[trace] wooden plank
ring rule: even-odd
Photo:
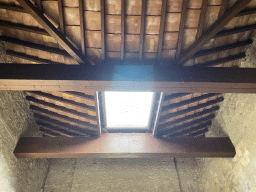
[[[246,57],[246,56],[245,52],[240,53],[235,55],[231,55],[227,57],[218,59],[216,60],[206,62],[201,64],[197,64],[196,66],[203,67],[211,67],[216,66],[220,64],[226,63],[232,61],[238,60]]]
[[[252,0],[242,0],[238,1],[227,11],[219,18],[217,19],[215,23],[208,28],[201,36],[201,37],[192,44],[187,50],[183,52],[179,58],[177,58],[178,62],[181,64],[183,64],[188,60],[198,51],[211,39],[231,20],[234,17],[243,9],[245,8],[245,6]]]
[[[215,106],[209,109],[206,109],[200,112],[195,113],[191,115],[188,115],[183,118],[181,118],[170,121],[167,122],[162,124],[159,124],[159,129],[164,129],[166,127],[170,127],[175,125],[176,124],[180,123],[185,122],[194,118],[197,118],[201,116],[205,115],[209,113],[215,112],[215,111],[219,110],[219,106]]]
[[[2,3],[0,3],[0,9],[4,9],[14,11],[23,13],[27,13],[27,11],[21,7],[18,6],[14,4]]]
[[[156,116],[154,122],[153,131],[153,135],[156,136],[157,134],[158,123],[161,112],[163,102],[164,98],[164,94],[165,93],[161,92],[159,97],[157,109]]]
[[[139,59],[141,60],[143,59],[143,55],[144,41],[145,26],[146,24],[145,20],[146,14],[146,8],[147,2],[146,0],[142,0],[141,15],[141,21],[140,34],[140,38],[139,53]]]
[[[203,56],[211,54],[218,53],[222,51],[224,51],[236,48],[241,47],[252,44],[254,42],[250,39],[243,41],[239,41],[235,43],[227,44],[223,46],[215,47],[208,49],[201,50],[195,53],[192,58],[200,57]]]
[[[224,99],[225,98],[221,97],[219,98],[218,98],[214,100],[209,101],[205,103],[199,104],[195,106],[191,107],[189,107],[186,109],[181,110],[173,113],[170,113],[166,115],[162,115],[160,118],[160,122],[163,123],[167,120],[171,118],[176,117],[180,115],[181,115],[194,111],[207,107],[211,106],[223,101]]]
[[[0,26],[4,26],[10,28],[16,29],[24,31],[28,31],[29,32],[38,34],[48,36],[50,36],[45,30],[37,27],[24,25],[23,24],[15,23],[14,23],[7,21],[0,20]]]
[[[31,42],[20,40],[16,38],[13,38],[5,36],[0,36],[0,41],[3,41],[18,45],[35,49],[48,52],[51,53],[53,53],[69,57],[71,56],[64,50],[58,49],[60,48],[51,47],[45,46],[47,45],[33,43]],[[51,62],[50,60],[49,62]]]
[[[184,100],[180,102],[167,105],[162,107],[162,112],[167,111],[171,109],[177,108],[183,106],[191,104],[205,99],[208,99],[217,95],[219,94],[209,93],[209,94],[205,94],[197,97],[194,97],[188,100]]]
[[[96,158],[136,158],[169,157],[235,157],[235,149],[232,143],[228,137],[202,138],[170,138],[172,139],[164,138],[154,138],[150,133],[134,133],[136,134],[127,133],[129,134],[121,133],[122,134],[114,133],[104,134],[99,138],[69,137],[57,137],[53,138],[41,137],[24,137],[20,138],[14,151],[14,155],[18,158],[77,158],[81,157]]]
[[[55,28],[53,24],[41,13],[39,9],[32,4],[29,0],[18,0],[19,4],[46,30],[51,36],[55,38],[58,43],[72,56],[78,63],[82,63],[89,64],[91,63],[79,52],[66,38],[59,30]]]
[[[248,31],[256,29],[256,24],[251,24],[253,25],[249,25],[241,27],[235,27],[237,28],[223,30],[217,33],[214,37],[215,38],[217,38],[230,35],[234,34]]]
[[[121,0],[121,60],[124,60],[125,48],[125,11],[126,9],[125,0]]]
[[[105,30],[105,0],[101,0],[101,53],[102,61],[105,62],[106,56],[106,45]]]
[[[208,0],[204,0],[202,1],[202,5],[199,21],[198,28],[196,38],[197,40],[202,34],[203,30],[206,16],[207,10]]]
[[[71,131],[78,134],[85,135],[90,135],[97,136],[97,132],[96,128],[92,130],[87,128],[86,126],[80,127],[81,126],[76,126],[76,124],[70,123],[71,122],[57,120],[52,117],[51,118],[47,116],[41,115],[36,111],[36,113],[34,113],[34,117],[40,121],[42,121],[44,123],[49,124],[53,126],[62,128],[63,129]]]
[[[54,62],[50,60],[44,59],[34,56],[25,54],[25,53],[16,52],[11,50],[6,50],[6,54],[10,56],[12,56],[23,59],[37,63],[44,64],[62,64],[60,63]]]
[[[256,69],[252,68],[232,68],[200,67],[188,67],[164,65],[144,66],[131,66],[121,65],[117,66],[113,65],[103,66],[91,66],[69,65],[57,65],[9,64],[2,64],[0,74],[0,90],[13,90],[54,91],[128,91],[147,91],[171,93],[192,93],[196,92],[205,93],[256,93]],[[113,79],[115,73],[115,69],[118,71],[130,71],[129,77],[124,80],[117,78]],[[138,79],[138,71],[144,71],[145,75]]]
[[[164,102],[174,99],[185,96],[192,94],[190,93],[176,93],[169,95],[165,95],[164,100]]]
[[[60,30],[65,37],[66,35],[65,26],[64,17],[63,4],[63,0],[58,0],[58,5],[59,19],[59,26]]]
[[[178,41],[177,43],[176,56],[174,57],[179,58],[181,53],[182,47],[183,38],[184,34],[185,22],[187,14],[187,10],[189,1],[187,0],[183,0],[182,9],[180,23],[179,30]]]
[[[86,55],[86,44],[85,31],[85,27],[84,12],[84,2],[83,0],[79,0],[79,9],[80,23],[80,27],[81,43],[81,47],[82,53],[85,57]]]
[[[189,135],[194,136],[192,135],[197,135],[197,133],[199,130],[201,135],[201,130],[204,129],[212,124],[211,121],[208,121],[208,122],[198,125],[197,125],[185,130],[172,134],[169,135],[169,137],[177,137]]]
[[[245,9],[239,12],[236,16],[237,17],[239,17],[247,15],[255,14],[256,12],[256,8],[251,8],[249,9]]]
[[[165,0],[162,1],[161,16],[160,29],[159,33],[158,48],[158,56],[157,56],[159,60],[161,59],[162,55],[163,43],[164,35],[165,25],[166,15],[167,1]]]
[[[102,136],[101,135],[101,129],[102,131],[101,124],[101,117],[100,108],[99,97],[99,93],[97,90],[95,93],[94,99],[95,98],[96,115],[97,119],[98,131],[97,130],[98,134],[98,137]]]
[[[177,133],[191,128],[191,127],[198,126],[198,124],[199,124],[203,123],[207,121],[211,121],[215,116],[214,114],[209,114],[209,115],[192,121],[187,123],[183,123],[185,124],[170,127],[166,127],[162,129],[159,129],[157,134],[158,134],[157,136],[167,135],[166,136],[172,135]]]

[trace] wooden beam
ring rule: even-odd
[[[256,24],[251,24],[253,25],[242,26],[244,27],[238,27],[231,29],[226,29],[219,32],[213,37],[216,38],[217,38],[230,35],[238,33],[245,32],[247,31],[256,29]]]
[[[65,26],[64,15],[63,4],[63,0],[58,0],[58,5],[59,19],[59,25],[60,23],[59,27],[62,34],[64,34],[65,37],[66,35]]]
[[[33,5],[29,0],[18,0],[19,4],[46,30],[52,37],[56,39],[56,40],[72,57],[79,63],[81,63],[90,64],[90,63],[70,42],[66,39],[65,35],[62,33],[57,29],[54,26],[41,12],[38,8]]]
[[[170,95],[165,95],[164,100],[164,102],[174,99],[185,96],[192,94],[190,93],[174,93]]]
[[[168,111],[168,110],[176,108],[187,105],[197,102],[202,101],[200,100],[208,99],[217,95],[219,94],[210,93],[209,94],[205,94],[197,97],[194,97],[188,100],[184,100],[177,103],[173,103],[162,107],[162,112]]]
[[[125,8],[126,10],[125,0],[121,0],[121,60],[124,60],[125,54]]]
[[[102,114],[100,112],[100,106],[99,97],[99,93],[97,90],[95,93],[94,99],[95,98],[96,115],[97,119],[98,131],[97,129],[98,135],[99,138],[101,135],[101,129],[102,131],[101,124],[101,116]]]
[[[218,59],[216,60],[206,62],[206,63],[198,64],[195,66],[202,67],[211,67],[216,66],[220,64],[226,63],[232,61],[238,60],[246,57],[246,56],[245,52],[240,53],[235,55],[231,55],[227,57]]]
[[[227,11],[219,18],[217,19],[215,23],[208,28],[188,49],[182,53],[180,57],[178,58],[177,59],[179,63],[183,64],[188,60],[198,51],[224,27],[230,20],[238,14],[241,10],[245,8],[245,6],[252,0],[241,0],[239,1],[238,1]]]
[[[165,26],[166,14],[167,2],[166,0],[162,0],[161,16],[160,29],[159,34],[158,49],[158,56],[157,56],[159,60],[162,58],[162,52],[163,44],[164,34]]]
[[[71,56],[64,50],[58,49],[60,48],[50,47],[46,46],[42,44],[38,44],[26,41],[20,40],[19,39],[5,36],[0,36],[0,41],[3,41],[8,42],[14,44],[23,46],[35,49],[48,52],[51,53],[53,53],[69,57]]]
[[[0,3],[0,9],[4,9],[14,11],[23,13],[27,13],[26,10],[21,7],[17,6],[18,5],[12,4]]]
[[[179,58],[181,53],[182,47],[183,38],[184,34],[185,25],[187,13],[187,11],[189,0],[183,0],[182,9],[180,23],[179,30],[178,39],[176,53],[176,58]]]
[[[197,39],[202,35],[203,30],[206,17],[207,10],[208,0],[203,0],[202,3],[202,7],[201,9],[199,21],[198,28],[196,36],[196,40]]]
[[[187,121],[195,118],[195,119],[201,116],[205,115],[209,113],[212,113],[218,110],[219,110],[219,106],[215,106],[209,109],[206,109],[200,112],[195,113],[191,115],[188,115],[182,118],[177,119],[170,121],[167,122],[162,124],[159,124],[159,129],[164,129],[164,128],[173,126],[179,123],[185,122]]]
[[[237,48],[240,47],[246,46],[251,44],[254,42],[250,39],[243,41],[237,41],[239,42],[223,45],[224,46],[215,47],[208,49],[201,50],[195,53],[192,58],[200,57],[203,56],[211,54],[218,53],[222,51],[224,51]]]
[[[14,151],[14,155],[18,158],[77,158],[81,157],[98,158],[136,158],[169,157],[235,157],[235,149],[232,143],[228,137],[202,138],[189,138],[183,139],[179,138],[175,139],[175,138],[170,139],[166,138],[154,138],[151,134],[147,133],[125,134],[111,133],[109,134],[104,134],[99,138],[69,137],[57,137],[53,138],[39,137],[24,137],[20,138]]]
[[[237,17],[239,17],[247,15],[255,14],[256,12],[256,8],[251,8],[249,9],[245,9],[239,12],[236,16]]]
[[[102,61],[105,62],[106,58],[106,46],[105,31],[105,0],[101,0],[101,49]]]
[[[179,132],[192,128],[190,127],[199,126],[197,125],[203,123],[207,121],[211,121],[215,116],[214,114],[209,114],[209,115],[202,118],[197,119],[187,123],[183,123],[185,124],[170,127],[162,128],[164,129],[159,129],[157,134],[158,134],[157,136],[167,135],[167,136],[175,134],[178,132]]]
[[[157,130],[159,122],[158,123],[161,112],[163,102],[164,94],[162,91],[159,96],[158,104],[157,109],[156,116],[154,121],[153,134],[155,137],[157,134]]]
[[[141,21],[140,34],[140,38],[139,53],[139,59],[142,60],[143,58],[144,41],[145,26],[146,24],[145,20],[146,16],[146,8],[147,2],[146,0],[142,0],[141,16]]]
[[[199,104],[195,106],[187,108],[187,109],[182,110],[172,113],[170,113],[166,115],[162,115],[160,118],[160,122],[163,123],[168,119],[174,117],[184,114],[194,111],[201,109],[205,107],[206,107],[217,104],[218,103],[223,101],[224,99],[225,98],[221,97],[219,98],[218,98],[214,100],[209,101],[205,103]]]
[[[24,31],[29,31],[27,32],[35,33],[41,35],[50,36],[45,30],[37,27],[24,25],[23,24],[15,23],[14,23],[7,21],[0,20],[0,26],[4,26],[10,28],[16,29]]]
[[[15,64],[2,64],[0,72],[0,90],[23,90],[44,91],[100,91],[147,91],[171,93],[191,93],[195,92],[208,93],[256,93],[256,69],[252,68],[233,68],[201,67],[188,67],[164,65],[144,66],[131,66],[121,65],[117,66],[113,65],[103,66],[91,66],[69,65],[51,65],[29,64],[25,65]],[[138,71],[143,72],[142,76],[138,77]],[[125,74],[128,69],[129,75]]]
[[[205,128],[211,125],[212,124],[211,121],[208,121],[208,122],[198,125],[192,127],[188,129],[186,129],[182,131],[169,135],[169,137],[178,137],[186,135],[191,133],[191,135],[193,135],[192,133],[197,132],[197,131]],[[200,133],[201,135],[201,132]]]
[[[12,56],[23,59],[37,63],[44,64],[62,64],[60,63],[54,62],[50,60],[44,59],[34,56],[25,54],[25,53],[16,52],[11,50],[6,50],[6,54],[10,56]]]
[[[80,27],[81,43],[81,47],[82,53],[85,57],[86,55],[86,44],[85,31],[85,27],[84,12],[84,0],[79,0],[79,9],[80,23]]]

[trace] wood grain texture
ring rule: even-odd
[[[170,139],[166,138],[154,138],[152,134],[144,133],[129,134],[121,133],[122,134],[114,133],[104,134],[99,138],[71,137],[57,137],[53,138],[39,137],[35,138],[31,137],[26,137],[20,138],[14,151],[14,155],[18,158],[77,158],[81,157],[92,158],[142,158],[165,157],[235,157],[235,149],[230,139],[226,137],[218,138],[219,137],[211,138],[184,138],[186,139],[178,138],[179,139],[173,138]]]

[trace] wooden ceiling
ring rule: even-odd
[[[0,24],[2,33],[0,40],[6,42],[7,49],[6,54],[11,55],[14,63],[51,64],[105,65],[116,62],[120,64],[165,64],[170,65],[201,66],[230,67],[237,66],[239,59],[244,58],[246,46],[251,45],[256,27],[256,1],[245,0],[241,1],[213,0],[74,0],[37,0],[32,3],[27,0],[0,0]],[[41,132],[49,136],[99,136],[101,131],[101,123],[98,106],[98,99],[94,92],[81,93],[75,92],[68,92],[46,91],[44,92],[28,92],[27,100],[31,101],[31,107],[34,111]],[[162,95],[158,92],[159,96],[156,100],[155,124],[152,130],[155,136],[174,137],[190,136],[188,137],[203,136],[207,132],[215,113],[219,108],[218,103],[224,100],[221,94],[205,93],[188,93],[166,94]]]

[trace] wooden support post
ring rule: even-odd
[[[164,33],[165,27],[166,13],[167,1],[165,0],[162,1],[161,17],[160,28],[159,35],[158,50],[158,56],[157,56],[159,60],[162,58],[162,49],[163,45]]]
[[[105,0],[101,0],[101,48],[102,62],[105,62],[106,56],[106,46],[105,31]]]
[[[154,138],[152,134],[146,133],[125,134],[125,133],[117,134],[119,133],[110,133],[108,134],[104,134],[99,138],[71,137],[57,137],[53,138],[39,137],[26,137],[20,138],[14,151],[14,155],[19,158],[77,158],[81,157],[96,158],[148,158],[159,157],[157,158],[166,157],[235,157],[235,149],[230,139],[226,137],[204,138],[170,138],[172,139],[164,138]]]
[[[125,8],[126,10],[125,6],[126,8],[125,4],[125,0],[121,0],[121,60],[124,60],[125,54]]]
[[[141,20],[140,36],[139,54],[139,59],[142,60],[143,58],[144,40],[145,26],[146,21],[145,23],[146,11],[146,4],[147,4],[146,0],[142,0]]]

